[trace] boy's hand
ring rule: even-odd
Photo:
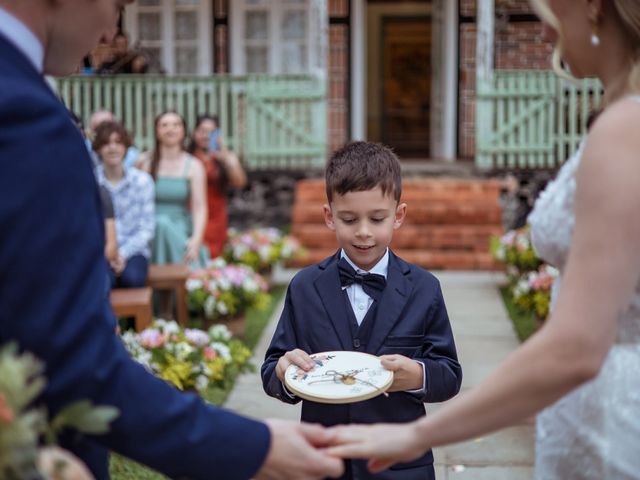
[[[313,369],[316,365],[315,361],[305,352],[299,349],[295,349],[284,354],[278,361],[276,368],[276,374],[280,381],[284,383],[284,377],[286,369],[292,364],[293,364],[306,371]]]
[[[418,390],[423,388],[423,368],[418,362],[402,355],[396,354],[384,355],[380,356],[382,366],[386,369],[394,372],[394,380],[387,392]]]

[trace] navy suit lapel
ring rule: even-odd
[[[387,285],[384,290],[377,309],[375,322],[367,348],[368,353],[376,354],[393,327],[399,319],[400,315],[403,310],[411,292],[412,285],[408,278],[409,268],[407,264],[390,252],[389,264],[387,275]]]
[[[349,350],[352,342],[352,337],[345,309],[346,305],[343,297],[337,265],[339,258],[339,253],[320,263],[319,267],[322,271],[314,282],[317,291],[321,299],[330,321],[334,328],[343,350]]]

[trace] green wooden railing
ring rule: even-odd
[[[586,125],[590,113],[602,103],[602,91],[598,80],[585,80],[576,85],[559,77],[551,71],[507,70],[496,70],[490,82],[478,84],[476,119],[476,165],[483,170],[511,168],[533,169],[538,168],[554,168],[565,161],[578,146],[587,129]]]
[[[276,169],[299,170],[324,168],[326,156],[326,89],[324,79],[309,75],[257,76],[223,76],[200,77],[135,76],[109,76],[74,76],[58,79],[55,84],[59,94],[66,106],[86,122],[93,111],[104,109],[112,111],[133,134],[135,145],[142,150],[152,149],[154,136],[153,127],[154,119],[161,112],[173,110],[181,114],[191,129],[197,115],[205,112],[218,114],[227,146],[239,154],[248,169]]]

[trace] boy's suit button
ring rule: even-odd
[[[354,339],[353,344],[354,348],[359,348],[361,344],[359,339]]]

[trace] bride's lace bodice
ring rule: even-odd
[[[559,269],[562,273],[568,254],[575,222],[574,208],[576,188],[576,174],[584,147],[584,141],[577,151],[563,166],[557,176],[540,195],[536,202],[535,207],[528,219],[531,226],[532,241],[538,256]],[[619,320],[619,328],[616,343],[625,343],[629,342],[640,343],[640,281],[636,288],[636,293],[629,306]],[[552,299],[554,301],[561,282],[561,276],[554,286]]]
[[[535,480],[622,480],[640,479],[640,283],[632,300],[619,319],[617,336],[598,376],[592,381],[575,390],[539,414],[537,424]],[[572,158],[565,163],[555,180],[551,182],[540,196],[529,218],[533,244],[539,256],[560,270],[560,276],[553,286],[552,305],[560,286],[563,271],[568,255],[575,223],[576,174],[584,147],[584,143]],[[593,279],[594,288],[598,288],[598,279]]]

